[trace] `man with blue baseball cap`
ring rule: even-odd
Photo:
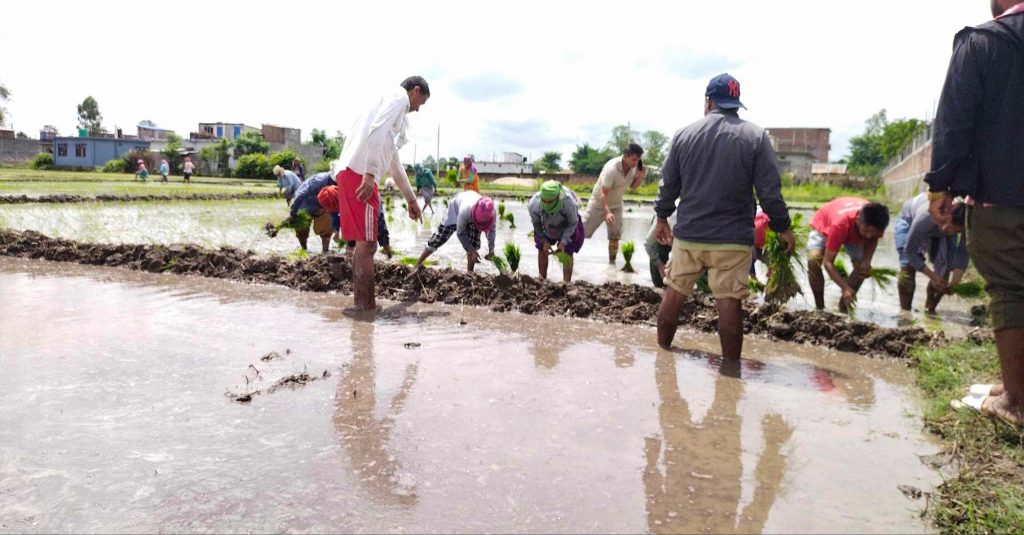
[[[791,252],[795,243],[787,207],[781,195],[781,180],[774,152],[765,130],[738,117],[738,108],[745,108],[740,99],[740,83],[728,73],[711,79],[705,94],[705,117],[677,132],[673,137],[662,170],[662,179],[655,207],[657,219],[655,233],[657,241],[672,248],[665,278],[666,285],[658,314],[657,328],[659,346],[670,348],[678,326],[678,319],[685,301],[693,292],[696,281],[706,272],[719,314],[718,327],[723,357],[739,359],[743,338],[742,301],[748,296],[748,274],[755,237],[754,219],[756,211],[755,190],[771,227]],[[677,220],[673,229],[666,219],[677,211]]]

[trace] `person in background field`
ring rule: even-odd
[[[142,181],[146,181],[149,177],[148,170],[146,164],[143,159],[137,159],[137,167],[136,177]]]
[[[485,259],[494,256],[497,215],[493,200],[474,191],[463,191],[451,198],[445,218],[432,236],[416,264],[416,270],[421,269],[426,259],[449,240],[453,233],[457,236],[467,254],[467,271],[472,272],[479,259],[478,251],[481,244],[481,233],[486,234],[488,243],[488,253]]]
[[[305,181],[305,168],[302,162],[299,158],[294,158],[292,164],[292,172],[296,174],[301,181]]]
[[[677,330],[680,313],[697,280],[706,272],[719,315],[718,330],[723,358],[740,359],[743,341],[743,300],[749,295],[748,274],[754,241],[755,192],[770,220],[770,225],[791,254],[795,242],[788,210],[781,194],[781,179],[768,133],[763,129],[740,118],[737,110],[742,107],[739,82],[727,73],[711,79],[705,94],[704,118],[680,130],[673,136],[665,162],[655,208],[657,218],[656,241],[673,247],[665,276],[666,285],[657,317],[657,334],[659,347],[670,349]],[[676,225],[670,227],[667,218],[674,213],[678,214]]]
[[[994,20],[973,28],[966,28],[957,34],[934,125],[931,171],[925,176],[932,218],[941,228],[953,220],[953,196],[969,194],[975,203],[967,210],[967,244],[970,257],[978,271],[986,281],[986,290],[991,297],[990,308],[1003,382],[972,403],[970,396],[961,401],[1020,429],[1024,424],[1024,261],[1024,154],[1024,143],[1020,143],[1024,122],[1024,17],[1024,4],[1019,0],[990,0]]]
[[[183,182],[190,183],[190,179],[194,171],[195,166],[190,156],[186,156],[183,165]]]
[[[161,182],[168,182],[168,176],[170,172],[169,165],[166,159],[162,159],[158,169],[159,173],[161,176]]]
[[[273,172],[277,179],[277,185],[279,189],[284,192],[286,203],[290,205],[295,192],[301,183],[297,175],[291,171],[284,169],[278,165],[273,168]]]
[[[353,261],[353,295],[356,309],[367,311],[376,309],[375,290],[375,269],[373,258],[377,245],[377,222],[381,212],[379,191],[377,185],[378,177],[389,171],[406,201],[409,219],[420,221],[421,211],[405,170],[399,159],[398,151],[406,141],[407,113],[418,111],[431,96],[427,81],[417,75],[402,80],[401,90],[376,100],[362,113],[350,129],[340,158],[332,163],[331,171],[338,183],[341,232],[342,240],[357,240]]]
[[[605,164],[588,202],[587,209],[582,218],[585,229],[585,238],[590,239],[601,225],[606,223],[609,243],[608,248],[609,263],[615,263],[619,247],[619,242],[622,232],[623,202],[627,189],[636,190],[642,184],[646,172],[640,159],[644,151],[637,143],[630,143],[625,150],[623,155],[612,159]]]
[[[564,283],[571,282],[573,270],[573,255],[580,250],[584,241],[584,230],[579,211],[579,203],[574,193],[553,179],[543,183],[539,191],[533,195],[528,204],[528,210],[533,225],[535,246],[538,250],[538,264],[540,278],[546,281],[550,254],[563,253],[568,254],[568,261],[562,266]]]
[[[894,225],[894,241],[899,258],[900,272],[897,284],[901,310],[911,311],[916,285],[916,273],[922,271],[930,280],[926,292],[926,311],[930,314],[935,314],[936,308],[943,295],[950,293],[950,288],[960,283],[969,262],[964,231],[966,211],[965,203],[957,203],[954,207],[952,221],[942,229],[933,222],[928,210],[929,205],[925,192],[905,202]],[[931,260],[934,268],[929,268],[925,260],[926,254]]]
[[[817,309],[824,310],[824,279],[822,271],[823,266],[828,275],[842,289],[839,310],[845,312],[857,302],[857,293],[864,280],[868,278],[875,249],[889,222],[889,211],[884,205],[855,197],[840,197],[822,205],[813,216],[807,244],[808,254],[807,259],[808,277]],[[844,247],[853,265],[845,278],[836,268],[835,261],[840,249]]]
[[[462,185],[465,191],[471,191],[480,192],[479,185],[479,175],[475,166],[473,155],[466,155],[459,169],[459,178],[458,183]]]
[[[432,171],[428,168],[426,168],[419,164],[414,165],[414,172],[416,180],[417,195],[422,197],[424,201],[424,206],[430,209],[432,215],[435,213],[432,206],[432,199],[436,191],[437,184]]]
[[[329,252],[330,239],[332,232],[332,219],[328,211],[320,202],[319,193],[328,187],[337,185],[329,172],[322,172],[301,183],[296,190],[290,210],[290,217],[293,221],[302,209],[306,211],[312,216],[312,224],[313,232],[322,238],[322,253]],[[307,243],[310,230],[307,226],[303,229],[296,229],[296,236],[303,250],[308,250]]]

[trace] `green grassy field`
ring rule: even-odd
[[[999,383],[998,357],[992,345],[964,341],[936,349],[917,349],[914,353],[918,383],[924,393],[926,402],[925,421],[928,428],[942,439],[948,451],[956,455],[960,464],[957,476],[948,480],[937,488],[929,506],[929,515],[936,528],[944,533],[1020,533],[1024,520],[1024,435],[993,419],[971,410],[953,410],[949,401],[963,397],[968,386],[975,383]]]
[[[133,174],[121,173],[107,173],[88,171],[39,170],[24,168],[0,168],[0,184],[7,182],[99,182],[103,183],[112,182],[141,183],[135,179]],[[225,186],[244,186],[252,188],[261,187],[276,187],[276,182],[272,180],[261,180],[194,176],[190,179],[193,184],[209,184]],[[181,184],[183,179],[180,175],[173,175],[169,177],[171,183]],[[149,183],[159,180],[160,176],[154,173],[150,175]]]

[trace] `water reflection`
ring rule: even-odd
[[[416,380],[418,364],[411,364],[406,367],[403,381],[398,391],[392,398],[382,419],[376,416],[375,366],[374,359],[374,325],[371,321],[353,321],[351,329],[352,358],[339,381],[333,422],[342,444],[349,456],[353,472],[378,503],[409,506],[417,503],[417,497],[414,478],[403,470],[401,463],[391,451],[390,441],[396,418],[402,411],[409,394]]]
[[[646,466],[643,477],[649,531],[656,533],[694,533],[712,530],[722,533],[761,533],[780,489],[786,466],[786,458],[780,451],[793,434],[793,428],[779,414],[769,413],[761,419],[761,428],[765,442],[755,470],[756,487],[751,502],[738,512],[742,493],[741,432],[743,421],[736,408],[744,392],[744,383],[741,379],[741,361],[720,359],[713,403],[703,420],[694,423],[687,403],[678,388],[675,352],[661,351],[657,354],[655,367],[657,390],[661,402],[658,411],[663,437],[646,437],[644,449]]]

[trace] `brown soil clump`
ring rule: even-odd
[[[377,268],[377,295],[395,301],[456,304],[489,307],[492,311],[593,319],[604,322],[627,324],[652,324],[662,296],[651,287],[613,282],[598,285],[586,282],[575,282],[570,285],[544,282],[529,276],[495,276],[444,269],[425,269],[413,274],[411,268],[397,263],[382,263]],[[143,271],[185,274],[258,283],[277,284],[304,291],[325,292],[329,291],[350,292],[352,271],[350,261],[342,255],[317,256],[292,261],[278,256],[258,256],[255,252],[226,247],[214,250],[191,245],[130,245],[94,244],[51,238],[37,232],[0,230],[0,255],[95,265],[114,266]],[[920,344],[930,345],[945,341],[943,334],[931,334],[919,327],[887,328],[822,311],[796,311],[769,304],[760,306],[747,302],[744,332],[763,335],[780,340],[822,346],[842,351],[900,358],[907,358],[910,347]],[[680,318],[681,325],[712,332],[717,330],[717,312],[710,297],[698,295],[685,306]]]

